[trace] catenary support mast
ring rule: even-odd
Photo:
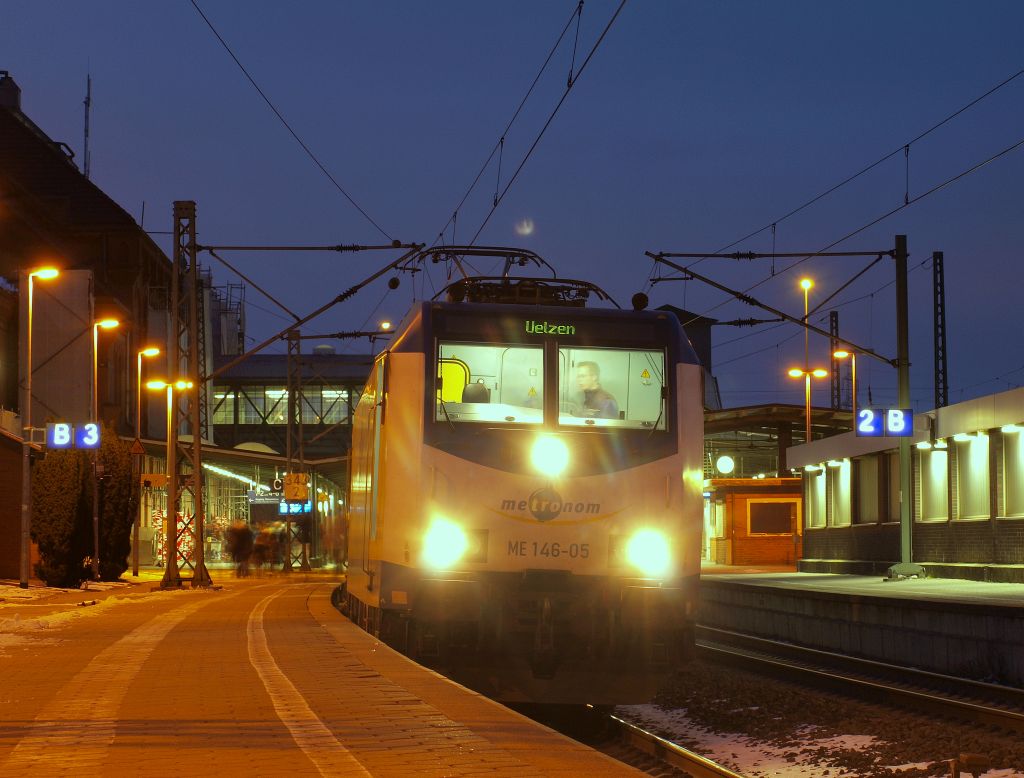
[[[194,588],[209,586],[212,582],[205,563],[204,546],[205,507],[203,490],[202,447],[204,424],[203,404],[205,367],[201,362],[206,350],[200,343],[204,329],[200,326],[202,283],[198,269],[196,241],[196,205],[194,201],[174,201],[174,251],[171,296],[171,342],[168,349],[168,383],[182,379],[192,383],[191,388],[168,393],[168,498],[166,522],[165,571],[161,584],[162,588],[180,587],[187,579]],[[183,426],[190,430],[191,440],[182,441],[179,434]]]

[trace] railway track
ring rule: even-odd
[[[525,704],[509,706],[524,715],[595,749],[627,765],[658,778],[744,778],[739,774],[705,757],[667,740],[613,713],[611,708],[573,705],[549,705]]]
[[[617,741],[627,750],[621,753],[609,748],[601,749],[624,762],[653,775],[675,775],[682,774],[698,778],[744,778],[741,774],[678,745],[670,742],[614,715],[609,715],[610,728],[616,736]],[[643,757],[667,767],[668,771],[647,765]]]
[[[722,664],[727,664],[859,697],[875,703],[889,704],[984,726],[994,726],[1013,733],[1024,733],[1024,691],[1011,688],[826,652],[707,627],[698,627],[698,652],[703,658]]]

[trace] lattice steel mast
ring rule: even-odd
[[[170,337],[168,352],[168,384],[181,379],[192,383],[191,388],[177,391],[168,388],[167,464],[168,468],[165,567],[161,588],[179,587],[188,580],[194,588],[212,585],[212,581],[205,564],[204,547],[204,503],[201,447],[206,416],[203,408],[205,369],[202,359],[205,355],[204,339],[205,329],[200,323],[202,286],[197,263],[196,228],[196,205],[194,201],[174,201],[174,254],[172,275]],[[184,425],[191,433],[191,441],[181,441],[179,433]],[[191,538],[191,556],[186,542],[179,549],[179,542]]]
[[[932,258],[933,266],[934,314],[934,400],[935,409],[948,406],[948,377],[946,331],[944,275],[943,252],[933,252]]]

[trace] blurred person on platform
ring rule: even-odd
[[[227,531],[227,539],[228,549],[235,567],[236,577],[247,577],[249,573],[249,563],[254,547],[252,531],[246,523],[240,519],[235,521]]]

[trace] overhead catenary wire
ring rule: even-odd
[[[529,87],[500,136],[498,141],[491,150],[472,182],[452,213],[457,213],[465,203],[494,157],[495,153],[503,152],[503,146],[509,132],[560,45],[574,18],[581,13],[583,4],[581,0],[573,11]],[[497,206],[499,195],[498,190],[500,183],[500,157],[499,160],[499,182],[496,186],[493,206]],[[451,217],[439,231],[439,237],[443,235],[452,220]]]
[[[247,282],[261,294],[288,314],[294,321],[298,321],[300,317],[288,308],[273,295],[264,289],[218,254],[214,249],[207,249],[210,255],[226,266],[230,270]]]
[[[895,279],[891,279],[872,291],[853,298],[835,303],[827,310],[836,310],[872,297],[895,283]],[[772,330],[787,326],[787,322],[783,322],[724,341],[718,344],[719,348],[760,335],[764,335]],[[931,258],[929,257],[909,269],[909,272],[913,272],[927,265]],[[822,306],[817,306],[809,312],[812,313],[817,312]],[[790,338],[787,338],[773,345],[778,345]],[[823,317],[819,321],[824,321]],[[720,362],[717,364],[725,364]]]
[[[862,176],[903,151],[909,156],[909,147],[929,135],[1024,74],[1024,69],[1020,69],[996,85],[903,144],[863,168],[769,223],[732,242],[712,253],[720,253],[749,239],[769,228],[774,232],[778,224],[802,211]],[[904,205],[910,205],[909,190],[909,159],[906,170],[906,193]]]
[[[1019,148],[1024,145],[1024,138],[938,184],[846,234],[814,252],[809,252],[800,259],[778,272],[777,277],[789,272],[808,260],[823,253],[924,199],[940,191]],[[732,301],[726,299],[700,313],[696,317],[705,316]],[[742,292],[749,293],[771,279],[766,278],[756,282]],[[699,260],[685,267],[684,272],[703,260]]]
[[[603,41],[626,4],[626,0],[622,0],[618,6],[574,76],[570,80],[561,97],[503,190],[497,201],[488,212],[469,244],[474,245],[477,239],[502,201],[528,161],[570,93]]]
[[[203,11],[195,0],[190,0],[192,5],[223,47],[264,101],[307,155],[334,186],[358,212],[383,235],[390,240],[393,239],[342,186],[301,138],[257,83]]]

